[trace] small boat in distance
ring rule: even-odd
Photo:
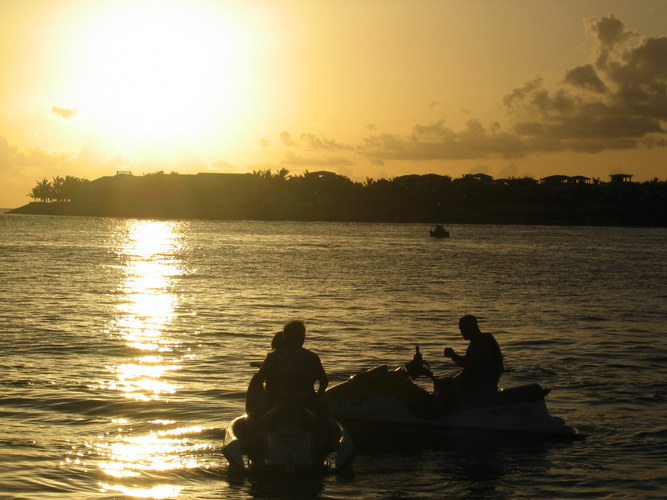
[[[440,238],[449,237],[449,231],[446,230],[443,224],[435,224],[430,230],[430,235],[431,237]]]

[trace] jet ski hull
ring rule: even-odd
[[[336,419],[330,417],[326,423],[326,429],[322,432],[316,428],[312,417],[308,423],[302,419],[281,419],[276,423],[268,426],[265,418],[255,421],[247,415],[243,415],[233,420],[226,429],[222,451],[231,468],[238,471],[252,472],[271,471],[292,473],[299,472],[311,472],[328,473],[340,471],[351,462],[354,452],[354,447],[347,431]]]
[[[435,402],[433,395],[412,382],[403,368],[388,372],[385,366],[350,377],[348,381],[333,387],[327,392],[331,414],[347,424],[357,427],[361,424],[378,424],[412,430],[459,429],[538,435],[574,439],[582,437],[576,429],[565,424],[562,419],[550,415],[544,399],[549,390],[535,384],[501,390],[496,394],[483,399],[462,401],[443,405]]]

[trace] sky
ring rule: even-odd
[[[0,207],[13,208],[29,202],[27,195],[40,179],[71,175],[92,180],[124,169],[136,175],[155,172],[245,172],[286,169],[293,175],[326,169],[357,181],[429,173],[458,177],[470,173],[485,173],[494,177],[582,175],[606,181],[612,173],[627,173],[636,181],[667,180],[667,0],[246,0],[0,0]]]

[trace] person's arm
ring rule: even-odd
[[[263,384],[267,379],[267,375],[271,369],[272,361],[273,357],[269,354],[265,359],[258,371],[251,379],[249,385],[248,390],[256,390],[263,389]]]
[[[263,383],[265,379],[264,379],[260,373],[261,370],[254,374],[249,383],[248,390],[247,388],[248,392],[250,392],[260,390],[263,388]]]
[[[324,394],[328,385],[328,378],[318,355],[313,353],[314,357],[315,377],[319,384],[318,393],[320,394]]]
[[[246,394],[246,400],[245,405],[246,413],[250,416],[261,415],[262,405],[265,392],[264,387],[264,383],[266,379],[267,367],[267,360],[265,359],[258,372],[255,373],[250,380]]]
[[[466,355],[462,356],[458,354],[451,348],[448,347],[444,349],[444,356],[451,358],[454,363],[458,366],[462,367],[466,367],[468,360],[468,354],[466,351]]]
[[[478,379],[488,372],[489,368],[490,352],[490,344],[482,342],[477,342],[466,352],[467,358],[464,369],[460,374],[461,379]]]

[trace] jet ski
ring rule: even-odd
[[[334,473],[341,471],[352,461],[355,446],[346,430],[336,419],[329,417],[325,420],[319,418],[307,407],[297,404],[282,404],[274,407],[263,415],[250,417],[246,414],[234,419],[226,429],[222,451],[231,468],[238,471],[254,472],[271,471],[292,473],[303,472]]]
[[[536,383],[500,390],[484,397],[468,398],[443,402],[436,397],[438,382],[433,375],[427,362],[422,359],[418,347],[413,361],[390,371],[386,364],[353,375],[346,381],[327,389],[331,414],[348,425],[375,428],[388,426],[406,430],[457,430],[484,431],[538,435],[560,438],[575,439],[583,437],[576,429],[565,424],[562,419],[549,414],[544,400],[551,390]],[[434,390],[430,392],[413,381],[424,374],[434,381]]]

